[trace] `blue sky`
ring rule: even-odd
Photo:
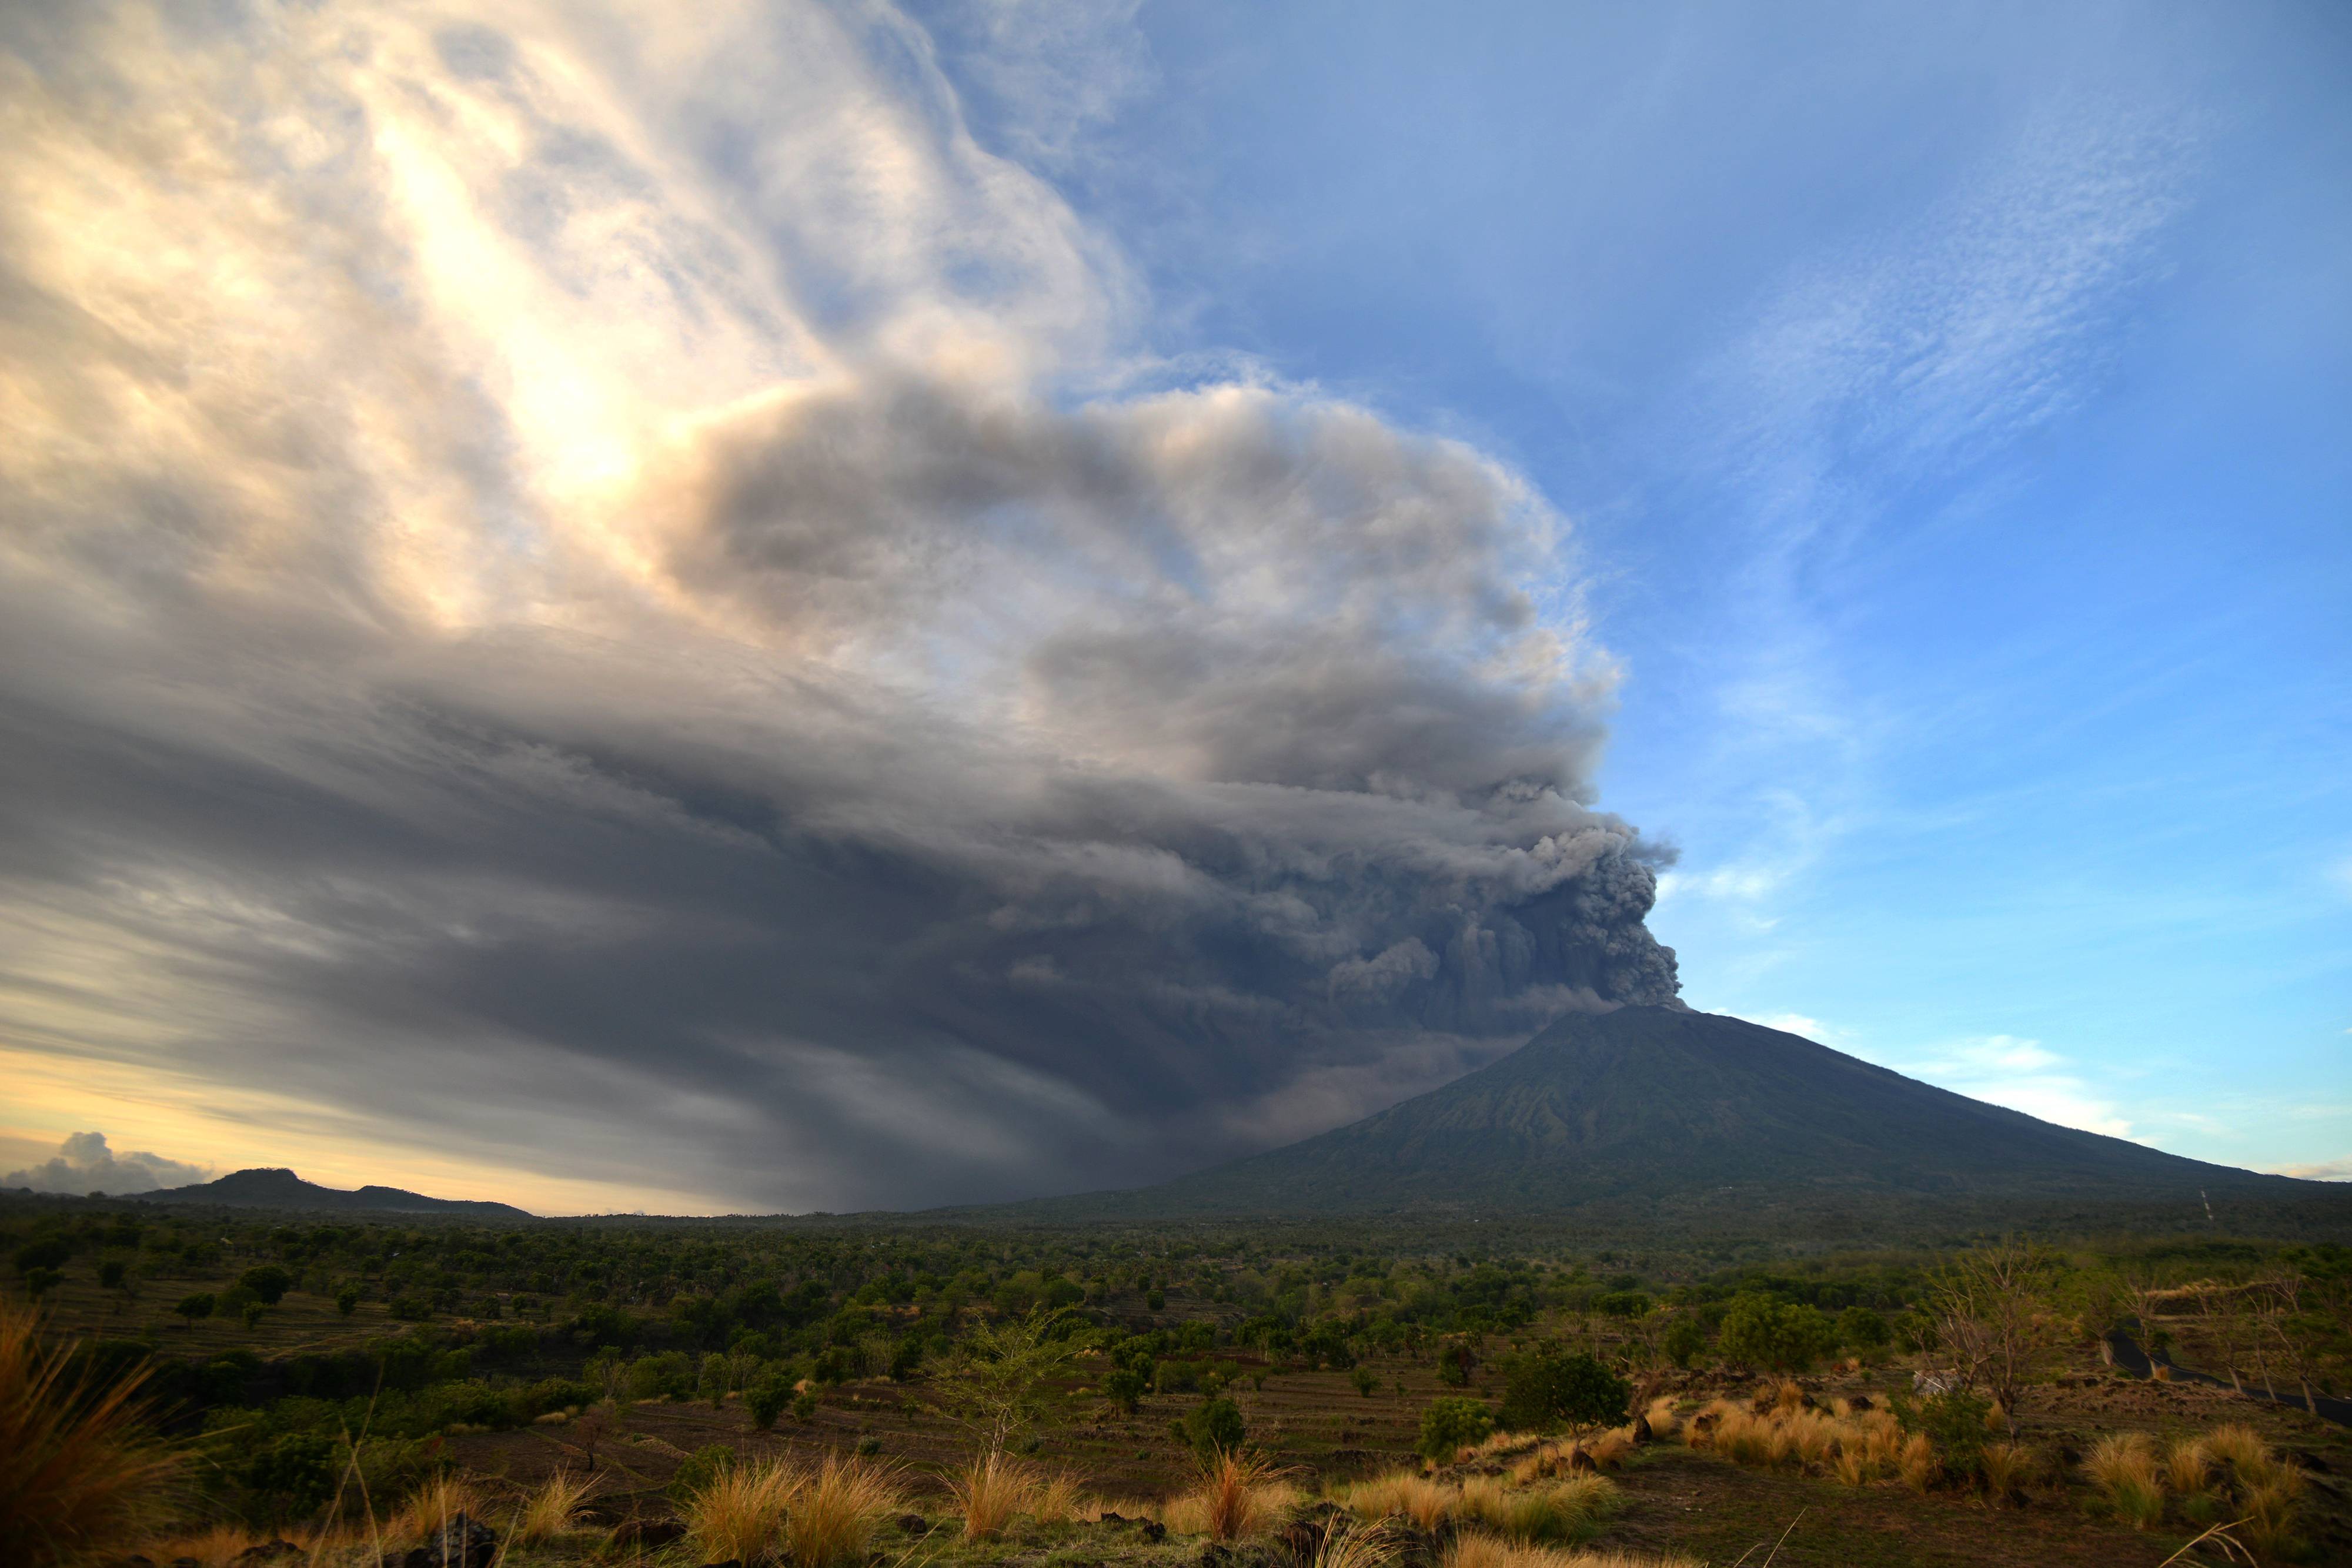
[[[0,329],[10,360],[0,490],[0,1176],[77,1192],[257,1165],[566,1212],[899,1207],[1136,1184],[1339,1125],[1493,1060],[1565,1011],[1669,998],[1681,995],[2041,1115],[2231,1164],[2352,1177],[2352,16],[2340,5],[1479,5],[595,0],[188,6],[97,0],[0,11],[0,75],[19,155],[0,163]]]
[[[1043,168],[1149,279],[1160,349],[1244,355],[1507,455],[1578,526],[1594,631],[1624,664],[1601,800],[1683,851],[1651,925],[1678,950],[1691,1002],[1797,1027],[1858,1054],[2040,1113],[2233,1164],[2352,1174],[2352,16],[2339,7],[1412,6],[1146,5],[1118,28],[1040,33],[1022,58],[961,11],[934,18],[982,138]]]

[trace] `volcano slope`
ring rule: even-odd
[[[1933,1087],[1776,1029],[1672,1006],[1627,1006],[1607,1013],[1566,1016],[1503,1060],[1353,1124],[1155,1186],[1018,1206],[1048,1218],[1310,1215],[1564,1215],[1712,1229],[1802,1227],[1852,1234],[1894,1214],[1958,1223],[2045,1222],[2073,1228],[2147,1223],[2185,1230],[2222,1223],[2329,1231],[2352,1219],[2352,1191],[2196,1161],[2047,1122]]]

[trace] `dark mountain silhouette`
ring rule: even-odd
[[[134,1195],[140,1201],[208,1203],[232,1207],[296,1210],[392,1212],[508,1219],[532,1218],[527,1211],[499,1202],[435,1198],[401,1189],[372,1185],[353,1190],[330,1188],[303,1180],[289,1168],[251,1168],[234,1172],[212,1182]]]
[[[1017,1206],[1045,1218],[1174,1218],[1223,1215],[1339,1215],[1450,1210],[1529,1213],[1601,1209],[1631,1214],[1866,1212],[1930,1199],[1967,1207],[2127,1203],[2177,1207],[2181,1227],[2202,1222],[2201,1198],[2326,1197],[2326,1186],[2192,1161],[2111,1137],[2063,1127],[1917,1082],[1790,1034],[1738,1019],[1668,1006],[1627,1006],[1612,1012],[1567,1016],[1502,1061],[1349,1126],[1154,1186]]]

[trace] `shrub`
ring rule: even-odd
[[[1515,1358],[1507,1366],[1500,1421],[1507,1429],[1521,1431],[1554,1431],[1564,1426],[1585,1427],[1611,1425],[1622,1417],[1632,1393],[1629,1385],[1590,1354],[1538,1351]]]
[[[1494,1428],[1493,1415],[1482,1402],[1465,1397],[1443,1397],[1434,1401],[1423,1411],[1416,1449],[1433,1463],[1449,1462],[1461,1448],[1479,1442]]]
[[[713,1443],[701,1447],[681,1462],[666,1489],[674,1500],[683,1502],[695,1494],[707,1489],[723,1474],[734,1468],[737,1458],[736,1451],[723,1444]]]
[[[124,1261],[119,1259],[110,1259],[100,1261],[98,1268],[98,1281],[102,1289],[118,1289],[122,1286],[127,1273],[127,1267]]]
[[[1150,1388],[1150,1375],[1145,1372],[1123,1366],[1112,1372],[1105,1381],[1106,1396],[1131,1415],[1138,1409],[1140,1400]]]
[[[1358,1366],[1351,1372],[1349,1381],[1360,1396],[1370,1398],[1379,1389],[1381,1378],[1368,1367]]]
[[[195,1321],[212,1315],[215,1306],[215,1296],[207,1292],[197,1292],[184,1297],[173,1309],[176,1313],[188,1320],[191,1328]]]
[[[1663,1337],[1661,1348],[1676,1367],[1686,1368],[1706,1348],[1706,1333],[1696,1317],[1681,1317],[1667,1326]]]
[[[1180,1426],[1185,1440],[1203,1464],[1213,1463],[1218,1456],[1236,1452],[1246,1437],[1244,1417],[1236,1401],[1222,1396],[1206,1400],[1185,1416]]]
[[[1457,1340],[1445,1344],[1440,1352],[1437,1367],[1440,1382],[1449,1386],[1461,1387],[1468,1385],[1476,1359],[1474,1354],[1466,1344]]]
[[[145,1369],[99,1384],[86,1366],[76,1375],[71,1346],[41,1346],[30,1307],[0,1302],[0,1535],[15,1561],[34,1568],[104,1552],[147,1527],[164,1484],[178,1468],[178,1455],[153,1442],[139,1396]]]
[[[1897,1414],[1906,1432],[1924,1433],[1934,1445],[1943,1463],[1958,1475],[1972,1477],[1979,1473],[1989,1423],[1994,1408],[1990,1399],[1968,1392],[1955,1390],[1927,1397],[1912,1406],[1898,1406]]]
[[[71,1246],[62,1239],[51,1239],[26,1245],[16,1249],[12,1260],[20,1275],[30,1275],[37,1270],[60,1269],[71,1257]]]
[[[1844,1309],[1836,1319],[1835,1329],[1839,1343],[1856,1348],[1872,1349],[1882,1347],[1889,1343],[1892,1332],[1885,1317],[1869,1307],[1855,1305]]]
[[[348,1317],[352,1315],[361,1299],[361,1291],[357,1285],[345,1285],[337,1293],[334,1299],[337,1312],[341,1316]]]

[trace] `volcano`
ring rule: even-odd
[[[1726,1218],[1765,1211],[1879,1208],[1910,1200],[1927,1208],[2125,1205],[2175,1212],[2182,1228],[2208,1224],[2209,1204],[2231,1197],[2338,1197],[2323,1185],[2203,1163],[2045,1121],[1926,1084],[1782,1030],[1675,1006],[1633,1006],[1562,1018],[1507,1058],[1353,1124],[1148,1188],[1034,1205],[1064,1213],[1148,1218],[1423,1212],[1716,1211]]]

